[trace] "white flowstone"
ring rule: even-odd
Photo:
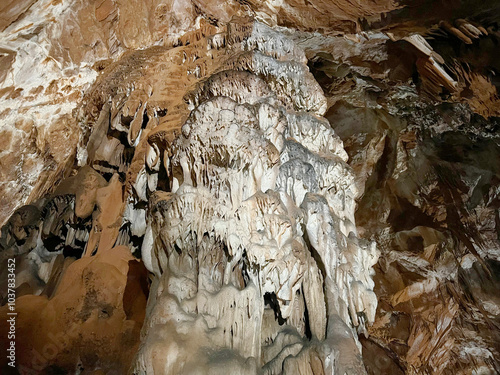
[[[326,373],[360,373],[364,372],[356,332],[374,319],[377,301],[373,292],[372,269],[378,257],[374,244],[359,241],[354,223],[355,200],[359,194],[342,143],[323,117],[327,101],[305,65],[305,55],[288,39],[266,26],[257,23],[243,38],[238,27],[231,25],[227,42],[233,50],[245,50],[228,63],[229,69],[221,71],[200,82],[186,98],[192,111],[167,154],[172,192],[156,192],[150,197],[142,254],[146,267],[155,274],[143,334],[143,342],[135,360],[133,372],[139,374],[210,373],[221,367],[233,374],[262,373],[312,373],[312,361],[319,357]],[[156,172],[162,150],[151,145],[146,155],[149,171],[140,171],[135,187],[141,200],[145,194],[146,174]]]

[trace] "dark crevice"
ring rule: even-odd
[[[282,317],[279,304],[275,293],[273,291],[272,293],[267,292],[264,296],[264,301],[265,305],[269,306],[274,312],[275,318],[278,322],[280,326],[286,323],[286,320]]]

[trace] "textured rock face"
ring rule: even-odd
[[[239,2],[169,1],[38,1],[5,2],[0,15],[0,115],[1,231],[0,242],[2,318],[8,311],[8,262],[16,261],[17,373],[246,374],[492,374],[500,371],[500,301],[496,292],[500,286],[498,124],[499,109],[496,48],[500,41],[496,2],[446,4],[420,1],[410,7],[384,0],[353,5],[347,2]],[[2,334],[0,346],[4,353],[10,344]],[[6,319],[1,318],[2,333],[9,329]],[[12,371],[2,356],[2,371]]]
[[[140,172],[133,184],[137,197],[148,197],[148,191],[157,190],[158,169],[166,168],[170,187],[150,196],[142,255],[147,268],[155,274],[147,319],[143,332],[144,339],[133,369],[134,373],[167,373],[218,372],[223,365],[232,373],[279,372],[314,373],[318,366],[328,372],[364,371],[354,329],[374,319],[376,303],[370,271],[377,258],[375,246],[358,240],[354,223],[354,200],[357,194],[342,144],[322,115],[327,101],[306,67],[303,53],[295,47],[292,41],[260,23],[230,24],[227,31],[215,36],[225,41],[209,57],[230,52],[227,62],[196,84],[186,98],[193,109],[170,147],[156,143],[158,132],[149,136],[150,143],[147,147],[145,173]],[[197,41],[211,47],[213,36]],[[201,65],[205,56],[199,55],[197,60]],[[341,338],[345,345],[340,345],[336,338]]]

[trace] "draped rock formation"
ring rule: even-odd
[[[179,135],[171,144],[167,141],[168,127],[161,124],[149,135],[145,153],[146,164],[131,182],[138,200],[149,197],[142,254],[146,266],[154,274],[148,316],[143,332],[144,340],[134,366],[134,373],[168,373],[217,372],[222,365],[232,373],[254,373],[261,368],[264,373],[276,373],[284,369],[293,373],[313,373],[323,366],[325,371],[344,372],[353,367],[358,373],[363,369],[354,328],[374,319],[376,303],[370,271],[377,258],[374,245],[358,240],[354,223],[354,200],[357,195],[342,143],[321,116],[325,110],[325,100],[318,85],[306,68],[304,55],[290,40],[259,23],[229,24],[228,31],[196,40],[198,50],[207,51],[210,59],[217,60],[220,53],[225,61],[210,72],[202,54],[194,62],[208,73],[185,98],[192,110]],[[161,168],[166,169],[167,191],[157,191]],[[188,51],[177,50],[190,58]],[[213,50],[215,37],[220,40]]]
[[[1,373],[28,374],[466,374],[492,374],[500,372],[500,245],[499,185],[500,177],[498,62],[495,56],[500,40],[498,3],[465,1],[452,4],[422,0],[409,4],[383,0],[355,3],[347,1],[276,2],[132,1],[27,0],[0,5],[0,143],[0,208],[1,352],[9,349],[7,312],[11,311],[13,289],[16,295],[16,357],[14,367],[2,356]],[[15,288],[7,288],[10,270],[15,260]]]

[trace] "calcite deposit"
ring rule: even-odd
[[[500,372],[500,215],[499,66],[496,56],[500,39],[498,2],[369,1],[210,1],[29,0],[0,3],[0,241],[1,353],[15,344],[15,360],[1,356],[0,372],[18,374],[374,374],[494,374]],[[16,312],[15,339],[7,338],[12,326],[7,318]],[[8,287],[14,273],[15,288]]]

